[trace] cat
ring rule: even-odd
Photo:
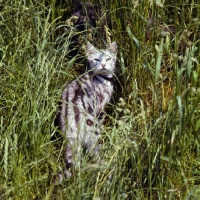
[[[88,42],[86,46],[86,51],[89,70],[77,79],[66,85],[65,89],[62,93],[61,103],[55,119],[55,123],[67,141],[65,160],[66,158],[66,165],[65,176],[70,177],[73,173],[75,166],[80,166],[81,156],[84,149],[87,154],[100,161],[99,151],[101,146],[98,142],[100,137],[100,131],[104,115],[104,109],[106,104],[110,102],[113,91],[113,82],[116,64],[117,48],[116,42],[111,43],[107,49],[103,50],[99,50],[90,43]]]
[[[73,12],[72,17],[67,20],[66,22],[67,24],[71,24],[76,30],[75,34],[73,34],[71,38],[71,42],[69,47],[70,51],[67,56],[72,58],[78,55],[77,62],[81,63],[82,59],[84,50],[83,49],[83,44],[85,40],[85,38],[91,42],[95,43],[94,37],[95,31],[96,33],[97,19],[99,17],[101,17],[101,14],[96,14],[100,12],[100,8],[98,5],[89,3],[88,2],[82,3],[84,2],[75,1],[74,11]]]
[[[70,9],[66,8],[61,17],[61,20],[58,25],[55,29],[55,39],[56,37],[55,44],[57,50],[62,51],[63,48],[67,48],[67,55],[65,55],[69,58],[73,58],[77,56],[77,63],[81,63],[79,62],[84,60],[82,59],[84,54],[83,45],[87,39],[88,40],[94,43],[93,40],[96,33],[96,28],[98,19],[102,18],[101,12],[101,8],[99,4],[95,4],[86,2],[82,2],[78,0],[75,0],[73,4],[75,5],[71,8],[70,7],[71,12],[71,16],[69,16],[69,10]],[[66,4],[66,6],[69,7],[69,4]],[[67,43],[66,41],[66,37],[68,41]]]

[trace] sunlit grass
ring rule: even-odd
[[[102,133],[103,145],[101,155],[106,164],[91,163],[86,156],[83,160],[82,165],[73,177],[52,188],[51,182],[55,174],[62,171],[64,165],[62,148],[58,148],[50,138],[54,129],[53,122],[62,90],[66,83],[79,75],[83,68],[83,63],[77,63],[75,58],[68,58],[70,38],[76,30],[72,27],[68,28],[61,17],[65,11],[70,18],[73,1],[59,2],[43,1],[39,3],[32,1],[26,3],[20,0],[0,4],[0,136],[1,163],[0,174],[0,198],[5,199],[95,199],[200,199],[199,145],[200,119],[200,87],[199,82],[200,70],[200,52],[199,25],[200,7],[198,1],[165,1],[164,5],[161,1],[125,1],[113,0],[109,2],[100,1],[103,10],[107,12],[111,20],[111,40],[117,42],[119,50],[118,54],[117,77],[115,91],[112,104],[108,105],[108,112]],[[104,46],[106,38],[98,39],[98,46]],[[62,33],[63,27],[67,30]]]

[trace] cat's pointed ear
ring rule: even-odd
[[[83,7],[84,9],[83,4],[80,0],[75,0],[74,3],[74,8],[73,15],[78,16],[76,17],[80,17],[80,16],[83,11]]]
[[[87,56],[89,56],[97,52],[97,49],[89,42],[87,42],[86,50]]]
[[[110,49],[112,52],[112,53],[116,55],[117,53],[117,43],[116,42],[112,42],[110,45]]]

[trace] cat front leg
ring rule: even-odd
[[[81,155],[82,148],[80,139],[74,138],[69,138],[68,136],[67,140],[68,139],[67,143],[68,143],[66,147],[66,170],[64,172],[67,178],[71,177],[75,170],[80,167]]]
[[[56,184],[62,183],[63,179],[68,178],[69,178],[73,175],[74,171],[78,168],[80,168],[81,154],[82,149],[81,142],[76,139],[78,138],[69,138],[68,136],[67,141],[67,143],[65,151],[65,169],[63,172],[59,173],[58,174],[54,176],[53,183]]]
[[[95,127],[95,131],[94,128],[90,127],[90,128],[86,134],[85,133],[84,143],[85,149],[86,147],[87,154],[91,156],[95,161],[99,162],[101,160],[100,157],[101,142],[100,137],[100,131],[99,129]]]

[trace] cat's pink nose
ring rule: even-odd
[[[100,65],[104,68],[105,66],[105,64]]]

